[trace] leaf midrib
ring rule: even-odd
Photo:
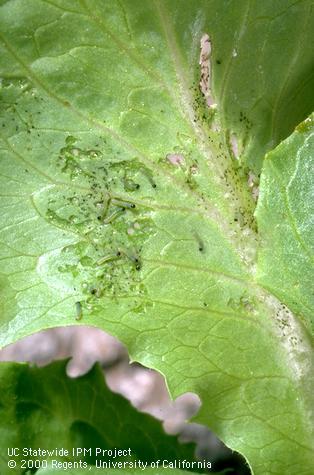
[[[126,141],[117,133],[102,123],[84,114],[66,101],[51,91],[35,74],[30,67],[25,64],[15,51],[11,44],[0,33],[0,37],[8,50],[19,64],[21,65],[26,72],[28,77],[53,99],[65,108],[70,108],[76,114],[82,118],[87,122],[91,123],[95,126],[104,130],[115,138],[119,142],[123,144],[126,148],[138,152],[144,162],[149,164],[149,166],[157,168],[157,172],[165,174],[169,178],[170,178],[187,191],[191,196],[199,195],[188,187],[184,187],[182,183],[175,180],[173,176],[160,169],[140,151],[130,143]],[[190,104],[192,100],[184,81],[182,88],[186,95],[186,103]],[[253,275],[250,284],[257,289],[260,288],[264,293],[266,289],[262,287],[255,280]],[[45,177],[57,185],[66,186],[74,186],[70,183],[57,183],[44,173]],[[177,68],[184,73],[184,68],[178,63]],[[189,105],[189,115],[194,114],[193,110]],[[231,239],[232,248],[234,249],[235,242]],[[206,213],[200,210],[199,213],[204,215],[206,218]],[[17,154],[19,154],[11,146],[12,151]],[[199,125],[195,125],[195,129],[199,130]],[[178,74],[179,77],[184,77],[184,74]],[[272,294],[267,288],[267,291],[271,296]],[[160,12],[161,15],[165,15],[165,12]],[[212,209],[212,205],[209,201],[208,203]],[[229,276],[232,278],[238,279],[237,277]],[[199,136],[198,145],[201,140]],[[219,219],[219,224],[221,224],[221,219]],[[204,133],[203,129],[200,133]],[[21,159],[25,160],[22,156]],[[227,226],[229,231],[229,226]],[[194,124],[193,119],[192,122]]]

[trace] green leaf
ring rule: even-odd
[[[249,186],[246,165],[258,173],[264,152],[289,133],[294,124],[305,117],[313,105],[313,77],[309,73],[313,16],[310,1],[248,2],[115,1],[14,1],[3,4],[1,15],[2,130],[1,135],[1,263],[2,311],[1,346],[43,328],[79,323],[98,326],[125,342],[133,359],[164,373],[173,397],[189,390],[199,394],[203,404],[197,420],[210,426],[225,443],[246,456],[256,475],[279,474],[312,473],[310,402],[310,367],[303,362],[310,343],[301,319],[307,318],[308,294],[300,283],[298,310],[276,290],[278,284],[262,274],[266,266],[255,275],[259,238],[254,217],[255,204]],[[200,74],[199,61],[201,38],[207,33],[212,41],[212,94],[218,108],[208,108],[199,89]],[[291,333],[298,338],[293,351],[281,327],[286,310],[275,296],[282,298],[298,316],[289,313]],[[202,80],[206,79],[208,64],[205,60]],[[274,255],[285,254],[279,248]],[[242,159],[236,161],[237,149]]]
[[[313,55],[310,40],[314,26],[314,18],[311,1],[298,2],[282,0],[274,2],[246,1],[220,1],[215,9],[215,17],[220,22],[215,29],[213,46],[215,54],[215,60],[220,59],[221,63],[214,71],[214,87],[218,103],[222,109],[223,117],[222,121],[227,130],[239,137],[239,148],[243,147],[243,161],[258,174],[265,153],[273,148],[283,139],[290,135],[296,125],[308,116],[314,110],[314,98]]]
[[[313,226],[314,204],[313,170],[314,156],[313,115],[297,127],[295,132],[272,152],[266,156],[261,183],[261,193],[256,213],[261,244],[259,254],[257,280],[275,295],[300,317],[305,319],[310,331],[314,331],[314,301],[312,289],[313,273],[314,241]],[[284,319],[288,327],[290,317],[287,315]]]
[[[0,461],[1,473],[7,473],[8,459],[14,459],[18,465],[12,473],[21,474],[26,472],[21,468],[22,460],[30,460],[28,468],[32,469],[32,460],[48,460],[48,468],[62,468],[62,462],[70,468],[75,468],[103,462],[107,464],[109,469],[115,469],[113,462],[130,462],[125,466],[130,469],[130,473],[139,473],[151,463],[160,460],[165,460],[165,467],[176,460],[194,467],[196,472],[202,472],[193,456],[193,444],[183,446],[179,444],[174,436],[165,435],[160,422],[148,415],[139,413],[121,396],[113,393],[107,388],[101,368],[96,366],[86,375],[73,379],[66,377],[65,370],[66,362],[61,361],[42,368],[13,363],[1,363],[0,368],[1,400],[0,398],[1,434],[0,442],[2,457]],[[51,451],[64,449],[62,453],[31,453],[30,449],[34,450]],[[8,454],[8,449],[14,448],[19,449],[19,456],[13,457]],[[72,452],[78,449],[86,449],[85,453]],[[116,450],[120,449],[126,452],[117,456]],[[106,453],[101,453],[96,449],[102,449]]]

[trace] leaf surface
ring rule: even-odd
[[[313,167],[314,151],[313,114],[297,127],[295,132],[272,152],[267,155],[264,164],[261,186],[261,193],[256,213],[261,243],[259,254],[257,279],[263,286],[267,288],[286,304],[298,315],[306,319],[309,331],[313,333],[314,325],[313,315],[314,303],[312,288],[314,252],[314,227],[313,223],[314,209]]]
[[[308,36],[312,30],[311,2],[233,2],[128,1],[108,2],[14,0],[3,4],[1,15],[2,130],[1,135],[1,258],[2,318],[1,346],[43,328],[79,323],[97,326],[120,338],[127,346],[132,358],[165,374],[171,393],[175,396],[189,390],[199,394],[203,405],[197,420],[210,426],[225,443],[246,456],[256,475],[277,474],[312,473],[309,399],[311,392],[310,366],[302,364],[298,355],[309,354],[309,337],[301,320],[307,318],[308,299],[307,282],[300,283],[297,306],[280,291],[267,262],[267,237],[264,230],[257,279],[255,275],[259,237],[254,217],[255,203],[248,183],[247,166],[259,173],[263,154],[291,131],[292,126],[311,110],[313,103],[313,78],[308,70],[312,53]],[[210,93],[218,108],[208,108],[199,89],[200,73],[199,62],[201,38],[207,33],[212,41]],[[294,333],[299,337],[292,353],[278,322],[285,309],[275,295],[298,314],[290,316]],[[269,219],[261,206],[258,213],[266,227]],[[270,173],[266,160],[265,178]],[[284,180],[291,179],[288,168]],[[270,192],[279,196],[279,188]],[[285,254],[278,248],[276,256]],[[208,57],[203,63],[208,69]]]

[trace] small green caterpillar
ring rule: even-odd
[[[112,204],[123,208],[127,208],[134,209],[136,207],[135,204],[130,202],[121,200],[117,198],[112,198],[111,202]]]
[[[104,219],[103,223],[105,224],[109,224],[122,214],[123,214],[124,210],[123,208],[115,211],[105,219]]]
[[[81,320],[82,316],[82,310],[81,301],[80,303],[79,301],[75,303],[76,311],[76,320]]]
[[[110,254],[106,256],[104,256],[97,261],[97,265],[101,265],[107,262],[114,261],[112,260],[117,260],[120,256],[121,254],[119,250],[116,254]]]

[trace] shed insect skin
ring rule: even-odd
[[[124,178],[124,187],[126,191],[135,191],[139,189],[140,188],[140,184],[136,183],[129,179]]]
[[[121,256],[122,252],[135,266],[136,271],[141,269],[141,264],[140,260],[136,254],[135,253],[131,253],[124,251],[119,251]]]
[[[140,270],[141,268],[141,263],[138,257],[133,255],[129,255],[131,256],[128,256],[130,260],[134,263],[135,267],[136,270]]]
[[[157,188],[157,187],[156,183],[152,180],[150,180],[150,182],[153,188]]]
[[[76,320],[78,321],[82,319],[82,310],[81,301],[80,303],[79,301],[75,303],[76,313]]]
[[[147,176],[148,180],[153,188],[157,188],[157,186],[153,179],[149,176]]]
[[[151,175],[152,174],[144,169],[141,169],[141,170],[143,174],[147,179],[153,188],[157,188],[157,186]]]
[[[194,232],[194,236],[197,241],[198,245],[198,249],[200,252],[204,252],[205,250],[204,242],[203,241],[200,237],[198,233]]]

